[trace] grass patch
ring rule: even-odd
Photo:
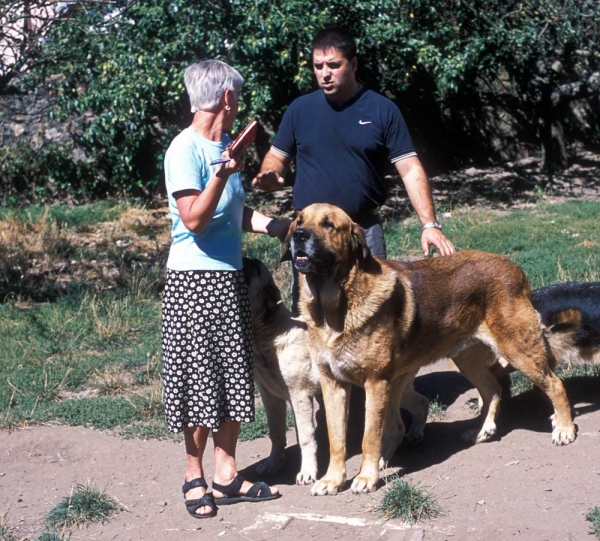
[[[80,230],[84,230],[95,225],[100,222],[114,221],[127,207],[123,204],[104,200],[90,204],[74,206],[68,205],[40,206],[35,205],[24,208],[0,208],[0,221],[20,223],[26,225],[31,225],[45,221],[64,227]]]
[[[183,441],[183,433],[172,434],[168,429],[164,416],[146,421],[138,421],[124,427],[119,430],[118,433],[123,439],[135,439],[148,440],[152,439],[161,440],[168,440]]]
[[[2,360],[0,364],[0,428],[44,422],[56,422],[117,430],[126,437],[164,437],[162,422],[160,328],[160,302],[170,238],[166,209],[152,209],[105,201],[79,207],[61,206],[0,210],[0,335],[2,339]],[[482,249],[504,254],[523,266],[534,287],[569,280],[600,280],[598,261],[600,203],[592,201],[545,205],[500,215],[489,212],[455,210],[444,221],[445,231],[459,249]],[[243,234],[244,255],[261,259],[271,269],[289,307],[290,265],[280,263],[280,242],[265,235]],[[390,256],[397,259],[420,257],[420,231],[413,215],[408,220],[384,224]],[[242,425],[241,439],[264,437],[268,432],[265,414],[257,407],[257,421]],[[587,373],[575,374],[582,368],[558,366],[567,376],[598,376],[598,367],[586,367]],[[288,424],[293,425],[293,415],[288,412]]]
[[[562,379],[566,379],[578,377],[583,377],[600,378],[600,365],[588,363],[561,363],[559,362],[555,370],[557,376]]]
[[[576,201],[557,204],[541,204],[532,209],[517,210],[501,215],[484,210],[460,209],[453,212],[451,217],[444,219],[444,231],[459,250],[481,250],[502,254],[522,266],[534,288],[565,281],[600,281],[598,250],[600,246],[600,230],[595,222],[600,211],[600,203],[596,201]],[[389,223],[384,227],[390,258],[401,259],[421,257],[419,223],[412,216],[401,224]]]
[[[39,536],[35,538],[35,541],[69,541],[71,537],[70,532],[42,532]]]
[[[7,514],[5,514],[0,516],[0,541],[18,541],[11,527],[9,527],[7,519]]]
[[[107,293],[102,299],[88,295],[67,297],[55,303],[16,305],[0,305],[0,333],[3,337],[3,361],[0,365],[0,426],[9,427],[14,424],[63,420],[69,424],[78,424],[85,412],[92,410],[81,400],[69,400],[76,396],[85,396],[91,393],[113,395],[117,392],[116,376],[111,380],[110,375],[119,374],[122,379],[121,391],[124,396],[139,394],[141,388],[160,381],[160,306],[157,300],[140,297],[125,297],[116,293]],[[106,412],[113,408],[109,399],[103,402],[94,397],[94,404]],[[125,411],[114,415],[122,416],[133,408],[124,403]],[[116,406],[122,398],[115,397],[113,402]],[[89,420],[93,426],[99,425],[96,420]]]
[[[590,509],[586,516],[586,520],[590,522],[590,534],[594,534],[600,540],[600,507],[595,507]]]
[[[83,425],[99,429],[107,429],[122,425],[129,424],[142,418],[141,412],[130,400],[119,397],[95,397],[97,398],[65,400],[50,409],[48,416],[57,420],[66,425],[75,426]]]
[[[562,380],[579,377],[596,378],[600,378],[600,366],[589,363],[561,363],[560,360],[554,371],[557,376]],[[529,391],[535,387],[530,379],[518,371],[514,371],[509,376],[510,380],[510,396],[516,396]]]
[[[251,423],[241,423],[241,427],[239,437],[239,441],[247,441],[268,436],[269,432],[265,408],[261,405],[256,405],[255,420]],[[286,423],[287,427],[294,426],[295,422],[293,414],[290,408],[288,408],[286,414]]]
[[[45,515],[44,520],[45,524],[52,528],[69,528],[73,526],[80,526],[91,523],[98,522],[107,522],[111,516],[121,509],[119,504],[104,492],[93,487],[89,484],[85,485],[76,485],[69,496],[64,498]]]
[[[514,397],[529,391],[534,388],[534,384],[531,382],[532,381],[519,371],[515,371],[509,375],[510,379],[510,396]]]
[[[479,399],[477,398],[472,398],[467,401],[467,404],[469,408],[473,413],[473,414],[478,415],[481,413],[479,403]]]
[[[429,406],[428,412],[427,421],[442,421],[447,411],[447,407],[440,401],[439,397],[437,397],[430,401]]]
[[[435,518],[441,514],[441,509],[439,505],[432,497],[429,492],[421,488],[421,484],[413,484],[396,475],[386,489],[384,497],[377,505],[375,509],[378,514],[387,519],[400,519],[410,524],[414,524],[421,520],[426,519]]]

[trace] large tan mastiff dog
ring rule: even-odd
[[[285,466],[286,430],[286,401],[291,404],[294,415],[298,441],[301,451],[301,467],[296,479],[297,484],[313,483],[317,478],[317,443],[315,437],[315,425],[316,397],[321,395],[320,377],[314,348],[311,343],[307,326],[303,319],[294,317],[282,302],[281,293],[267,267],[260,260],[245,258],[243,269],[248,288],[252,316],[255,377],[266,412],[271,444],[271,455],[256,468],[259,475],[273,475]],[[412,421],[409,432],[404,436],[406,440],[413,442],[421,440],[428,413],[429,400],[414,390],[411,380],[402,396],[402,407],[411,413]]]
[[[473,359],[477,347],[493,351],[500,359],[521,371],[545,392],[552,402],[555,414],[552,441],[558,445],[570,444],[577,435],[563,385],[552,371],[555,361],[544,337],[538,315],[531,304],[529,282],[519,267],[503,256],[475,251],[464,251],[452,256],[426,259],[409,263],[393,262],[372,257],[365,243],[364,231],[339,208],[331,205],[314,204],[299,212],[282,247],[283,259],[292,259],[300,274],[300,311],[307,323],[319,367],[330,443],[330,462],[326,475],[311,488],[314,495],[336,494],[345,481],[346,435],[349,393],[352,384],[363,386],[366,392],[365,421],[361,470],[351,484],[354,493],[375,491],[379,477],[379,461],[390,457],[401,440],[404,430],[399,408],[402,391],[421,366],[450,356],[478,389],[488,410],[479,441],[486,439],[486,423],[492,423],[501,391],[498,383],[488,370],[469,371],[472,361],[461,366],[462,357]]]

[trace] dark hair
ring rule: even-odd
[[[311,57],[315,50],[324,50],[332,48],[338,49],[349,62],[357,55],[357,48],[355,40],[347,30],[341,27],[332,26],[325,28],[318,32],[312,41],[311,46]]]

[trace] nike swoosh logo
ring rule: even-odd
[[[359,124],[362,125],[364,125],[372,123],[372,121],[367,121],[359,120]]]

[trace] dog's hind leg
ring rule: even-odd
[[[283,469],[285,462],[286,432],[286,412],[287,404],[285,400],[274,395],[265,388],[259,385],[260,394],[264,405],[266,413],[269,430],[269,437],[271,441],[271,452],[269,457],[256,468],[259,475],[271,475]]]
[[[387,408],[382,441],[382,454],[379,465],[380,469],[385,468],[388,462],[404,439],[410,442],[420,441],[423,436],[423,429],[427,419],[429,403],[427,398],[414,390],[413,382],[417,372],[411,372],[400,377],[392,382],[390,394],[390,401]],[[412,419],[411,427],[407,433],[399,408],[403,408],[410,412]]]
[[[413,382],[416,372],[412,376],[411,380],[402,393],[402,397],[400,407],[408,411],[411,415],[411,424],[409,429],[404,436],[404,440],[410,443],[417,443],[423,440],[424,434],[424,429],[429,413],[429,399],[414,389]]]
[[[392,382],[390,393],[390,400],[385,413],[385,421],[383,430],[381,452],[381,456],[379,464],[379,469],[385,468],[398,447],[401,443],[405,433],[405,426],[401,416],[400,409],[403,398],[403,389],[406,385],[406,378],[403,376]],[[413,378],[409,378],[411,383]]]
[[[554,409],[554,428],[552,434],[552,442],[557,445],[567,445],[575,440],[577,429],[572,419],[570,405],[563,384],[552,370],[556,362],[548,344],[542,333],[538,317],[531,304],[524,300],[520,303],[515,303],[507,313],[496,314],[494,325],[488,325],[489,331],[495,339],[500,355],[525,375],[549,397]],[[502,328],[502,333],[496,330]]]
[[[298,392],[290,392],[291,402],[295,417],[298,442],[301,450],[301,468],[296,478],[296,484],[309,484],[315,482],[317,478],[317,445],[315,437],[315,417],[314,406],[315,402],[314,398],[304,391]]]
[[[456,355],[452,359],[461,372],[478,391],[482,400],[481,414],[482,422],[479,428],[466,431],[462,436],[463,440],[473,443],[480,443],[490,440],[496,433],[497,428],[495,422],[499,410],[502,388],[491,372],[489,368],[496,360],[496,355],[486,344],[477,343]]]

